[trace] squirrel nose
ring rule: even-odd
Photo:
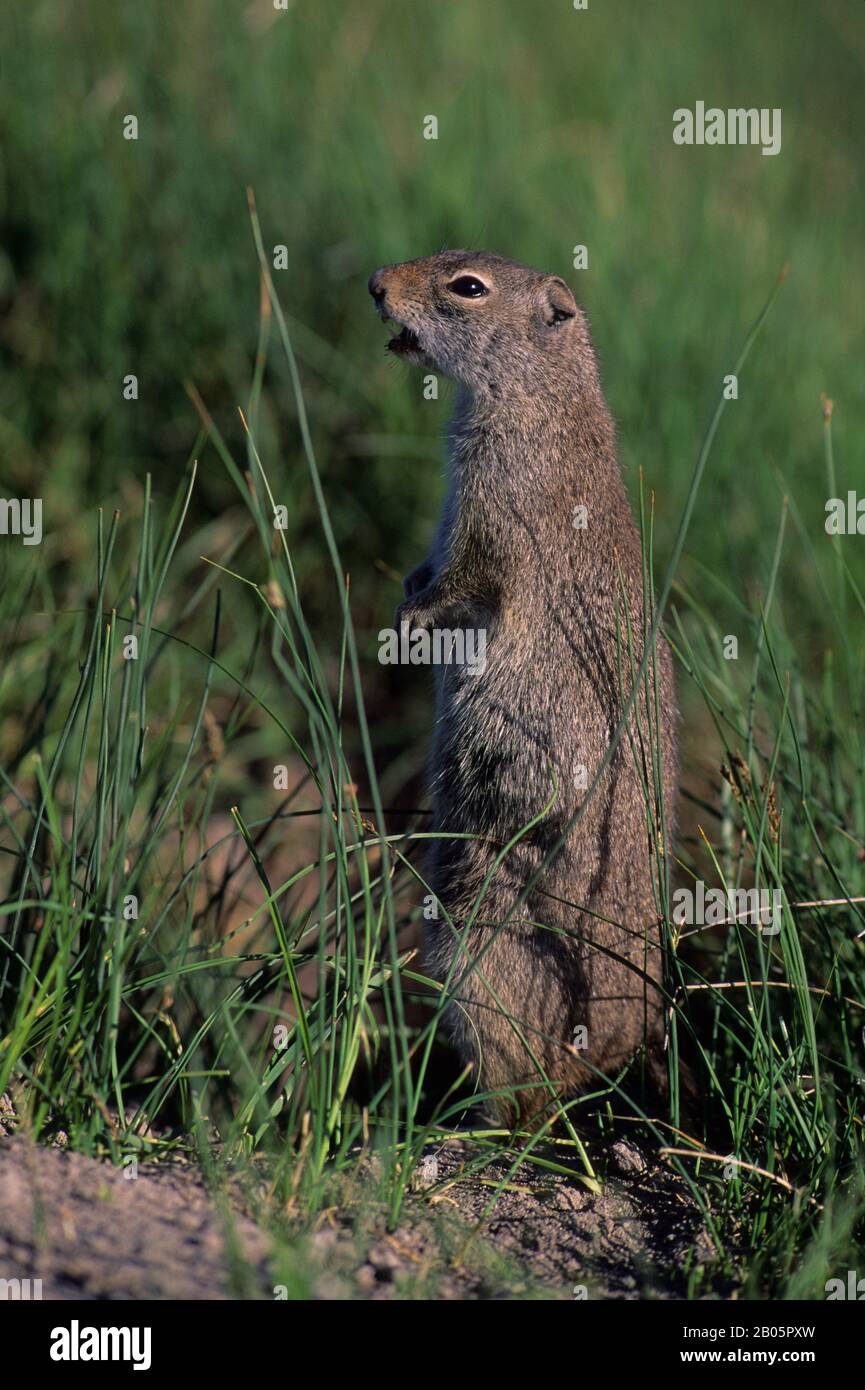
[[[377,307],[381,307],[386,294],[386,288],[381,270],[373,273],[368,282],[368,289],[375,302]]]

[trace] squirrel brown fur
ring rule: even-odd
[[[614,425],[605,401],[586,317],[564,280],[490,253],[457,250],[383,267],[368,281],[378,312],[402,329],[389,348],[405,361],[445,374],[458,385],[458,402],[449,433],[450,487],[430,556],[407,577],[396,622],[410,628],[484,629],[487,660],[479,672],[453,663],[437,668],[437,712],[430,776],[435,841],[428,879],[441,909],[425,934],[430,973],[448,986],[448,1032],[464,1064],[472,1064],[480,1090],[502,1093],[486,1106],[495,1117],[525,1125],[558,1098],[615,1081],[640,1048],[658,1084],[664,1085],[664,1004],[658,880],[670,852],[677,776],[677,721],[670,651],[658,634],[622,734],[609,756],[644,650],[648,628],[641,543],[617,462]],[[574,527],[580,507],[586,528]]]

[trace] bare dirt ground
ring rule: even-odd
[[[674,1298],[685,1293],[682,1265],[689,1250],[709,1255],[699,1212],[677,1176],[624,1141],[609,1150],[603,1196],[592,1194],[575,1181],[555,1175],[548,1180],[524,1164],[479,1226],[501,1170],[484,1170],[483,1180],[455,1181],[468,1153],[458,1138],[435,1150],[436,1185],[431,1202],[419,1193],[410,1198],[398,1229],[387,1234],[382,1206],[351,1199],[328,1209],[314,1226],[274,1254],[272,1237],[251,1218],[249,1203],[214,1199],[193,1163],[175,1162],[143,1165],[134,1181],[109,1164],[61,1149],[38,1147],[20,1133],[0,1138],[0,1279],[42,1279],[42,1298],[69,1300],[276,1298],[285,1258],[298,1272],[300,1296],[324,1299]]]
[[[132,1181],[120,1169],[73,1152],[36,1146],[23,1137],[0,1139],[0,1278],[41,1279],[43,1299],[218,1299],[232,1296],[225,1224],[194,1168],[185,1164],[152,1165]],[[247,1218],[237,1214],[232,1224],[246,1260],[265,1277],[267,1240]]]

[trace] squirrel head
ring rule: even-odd
[[[442,372],[474,395],[494,397],[579,390],[581,382],[597,373],[586,321],[568,285],[561,279],[487,252],[455,250],[379,268],[367,284],[381,319],[393,321],[401,331],[388,342],[388,350],[406,361]]]

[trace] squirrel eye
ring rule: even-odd
[[[471,298],[482,297],[488,293],[488,289],[480,280],[470,275],[461,275],[451,282],[448,287],[452,292],[462,297]]]

